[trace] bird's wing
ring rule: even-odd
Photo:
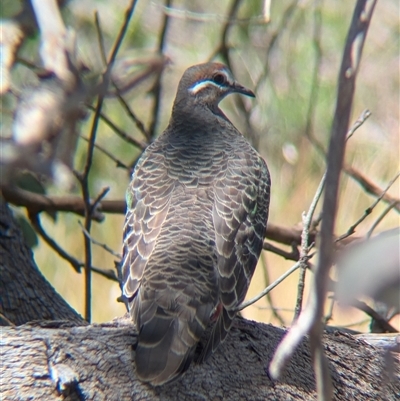
[[[158,236],[169,209],[171,194],[175,184],[168,176],[166,170],[160,167],[164,162],[162,154],[153,149],[151,157],[146,157],[146,152],[140,159],[136,168],[131,182],[127,191],[127,210],[124,227],[123,242],[123,260],[122,264],[123,294],[131,303],[138,290],[148,261],[153,251]]]
[[[177,158],[162,152],[154,152],[155,144],[150,155],[144,155],[137,167],[128,190],[128,209],[125,222],[124,251],[122,270],[124,286],[123,293],[128,300],[130,313],[136,325],[138,336],[135,352],[136,375],[143,381],[158,385],[174,380],[187,369],[193,358],[196,345],[209,322],[211,312],[217,301],[217,275],[214,268],[217,262],[212,241],[207,241],[212,225],[204,219],[202,203],[195,201],[200,197],[204,202],[208,200],[206,191],[202,195],[193,189],[187,189],[176,180],[169,164]],[[163,158],[168,156],[168,162]]]
[[[214,224],[219,277],[220,300],[222,307],[209,339],[200,357],[200,361],[207,358],[225,338],[231,326],[235,313],[235,308],[244,300],[261,251],[267,223],[270,194],[270,176],[264,160],[254,151],[249,152],[244,151],[237,157],[232,157],[228,164],[225,176],[216,183],[214,190],[213,220]]]

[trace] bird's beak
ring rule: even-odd
[[[241,85],[235,81],[232,87],[232,91],[236,93],[238,93],[251,97],[255,98],[255,96],[254,92],[247,88]]]

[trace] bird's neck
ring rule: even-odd
[[[170,125],[185,123],[191,124],[193,126],[200,126],[204,127],[208,124],[223,124],[225,123],[233,127],[233,125],[218,106],[214,104],[209,104],[196,102],[191,99],[186,97],[187,98],[177,98],[174,103],[170,121]]]

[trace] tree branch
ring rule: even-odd
[[[322,319],[327,287],[328,275],[333,257],[333,234],[337,205],[337,197],[340,174],[343,162],[345,145],[355,87],[355,81],[366,35],[376,2],[376,1],[357,0],[346,43],[339,75],[337,102],[332,127],[327,163],[326,186],[322,212],[324,216],[322,220],[318,263],[314,276],[308,304],[278,348],[270,365],[270,373],[273,378],[278,378],[282,373],[283,368],[305,334],[309,333],[317,382],[318,400],[330,400],[332,396],[332,385],[321,341]]]

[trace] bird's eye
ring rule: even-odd
[[[225,75],[221,73],[216,73],[213,78],[213,82],[214,82],[219,85],[225,85],[227,82],[226,77]]]

